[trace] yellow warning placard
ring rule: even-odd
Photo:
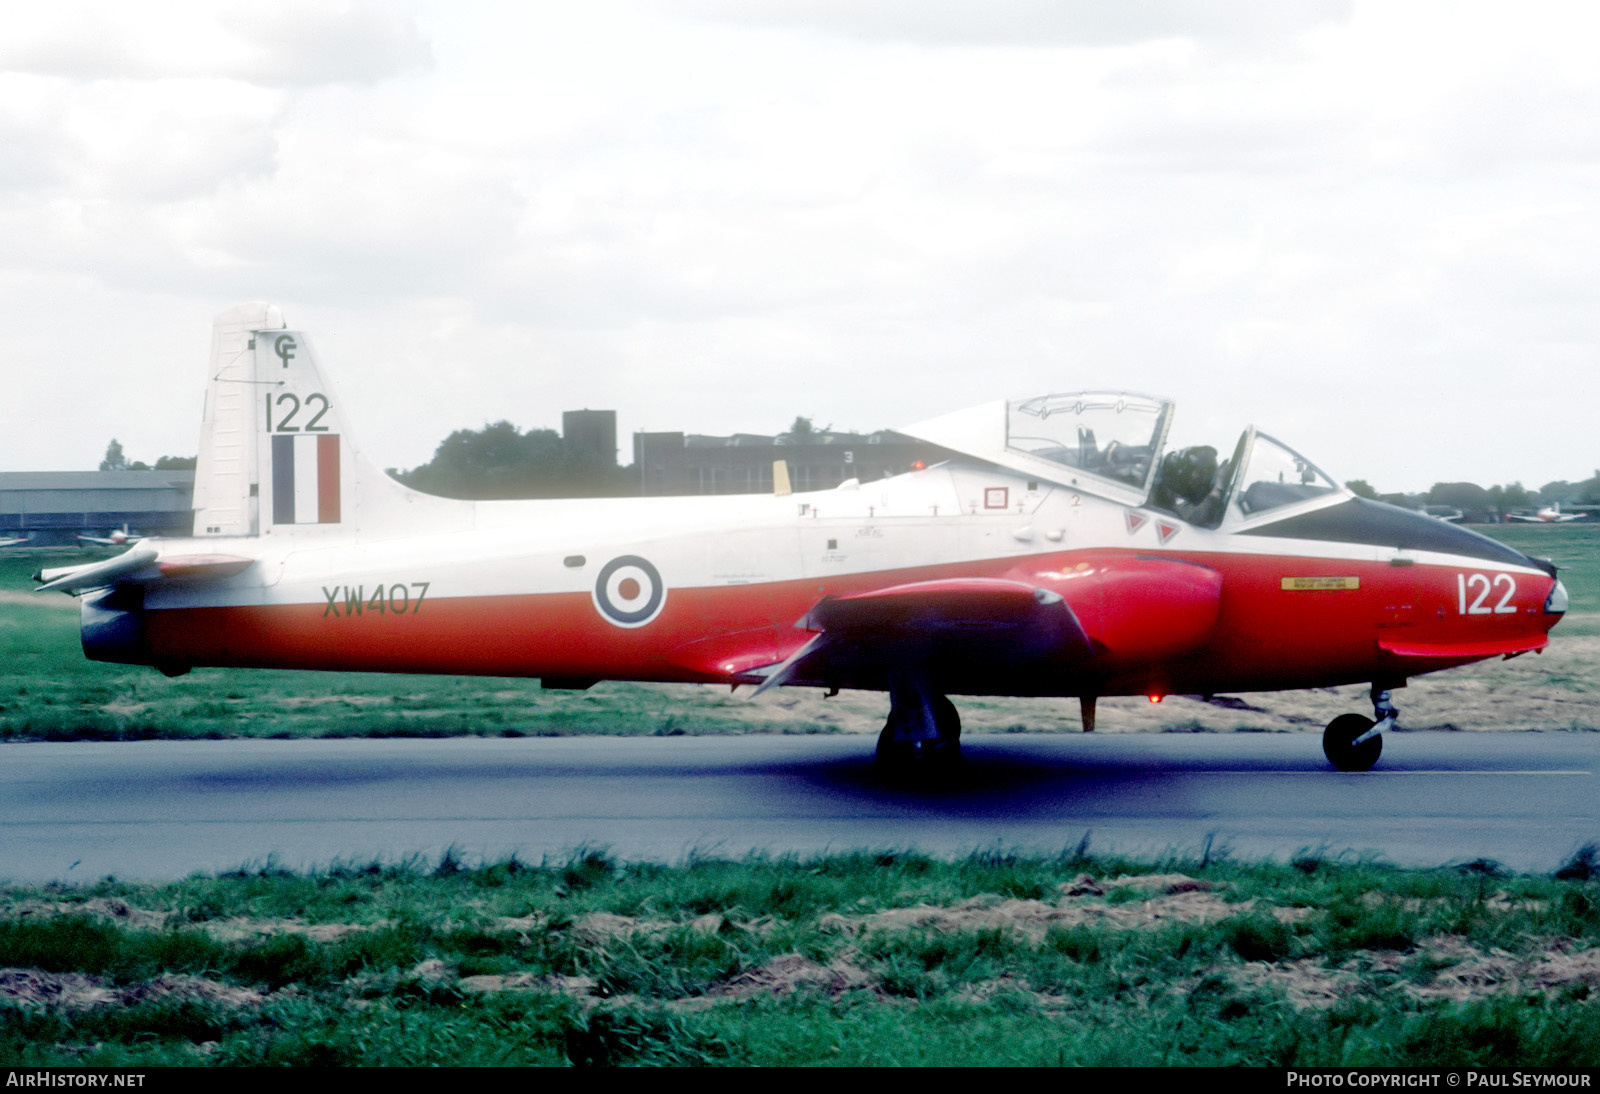
[[[1360,588],[1360,580],[1358,576],[1300,576],[1296,577],[1282,577],[1281,588],[1286,591],[1307,591],[1352,590]]]

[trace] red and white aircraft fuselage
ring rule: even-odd
[[[1347,714],[1330,725],[1324,748],[1338,767],[1370,767],[1394,718],[1388,693],[1412,675],[1543,647],[1567,600],[1552,567],[1469,530],[1353,496],[1279,441],[1249,429],[1227,461],[1208,448],[1163,454],[1171,403],[1122,392],[1085,392],[989,404],[904,430],[962,454],[959,459],[879,481],[815,492],[733,496],[473,502],[422,495],[394,482],[361,454],[337,392],[318,368],[305,333],[287,329],[275,307],[247,304],[218,317],[197,476],[194,537],[148,540],[105,562],[41,573],[44,586],[83,595],[83,644],[89,657],[182,671],[198,665],[535,676],[550,686],[583,686],[604,679],[882,689],[892,700],[879,758],[894,765],[954,757],[960,727],[949,694],[1079,696],[1090,729],[1097,696],[1199,694],[1371,683],[1377,721]]]

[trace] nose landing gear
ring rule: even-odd
[[[1374,686],[1371,693],[1375,719],[1352,713],[1339,716],[1326,727],[1323,738],[1323,749],[1326,757],[1335,768],[1342,771],[1365,771],[1371,769],[1380,757],[1382,749],[1382,734],[1397,724],[1399,712],[1390,700],[1390,691]]]

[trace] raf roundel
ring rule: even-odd
[[[629,555],[616,557],[601,569],[593,590],[593,597],[596,608],[607,621],[622,627],[640,627],[652,621],[664,606],[666,590],[658,570],[643,557]]]

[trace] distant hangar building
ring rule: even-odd
[[[0,537],[28,536],[32,546],[77,545],[78,534],[104,536],[123,527],[139,535],[182,536],[192,534],[194,471],[0,472]]]

